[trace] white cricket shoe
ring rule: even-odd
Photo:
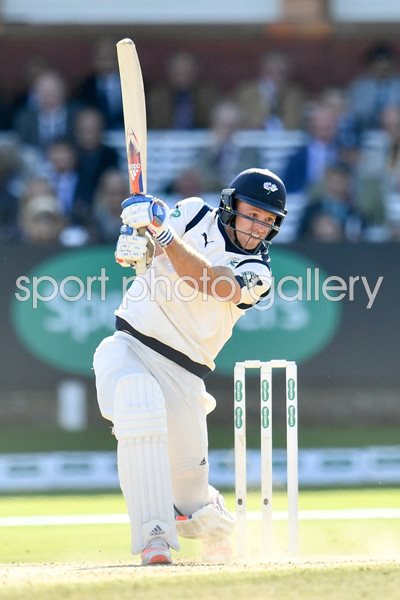
[[[172,564],[171,552],[169,546],[166,541],[160,538],[155,538],[149,542],[144,549],[141,554],[142,566],[161,565]]]

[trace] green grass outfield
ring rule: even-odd
[[[289,559],[285,552],[286,522],[274,522],[274,553],[262,561],[259,553],[260,529],[258,521],[249,523],[249,555],[243,560],[236,560],[226,565],[207,565],[202,561],[199,541],[183,540],[181,552],[174,555],[174,565],[170,567],[141,568],[129,550],[129,526],[125,524],[0,527],[0,599],[25,600],[86,600],[165,599],[222,599],[314,600],[400,598],[400,519],[306,520],[300,521],[300,551],[298,557]],[[0,497],[0,518],[8,517],[117,514],[126,512],[121,494],[69,494],[48,496],[32,495]],[[375,489],[305,490],[300,492],[300,507],[301,511],[314,510],[368,509],[399,508],[399,490],[394,488]],[[285,493],[277,491],[274,495],[274,510],[285,509]],[[259,509],[259,495],[251,492],[248,507],[250,511]],[[229,492],[226,496],[230,510],[234,505],[233,495]]]
[[[69,451],[116,450],[116,440],[110,433],[110,428],[105,421],[103,426],[89,429],[79,432],[68,432],[61,429],[7,428],[1,432],[0,441],[0,453],[46,452],[53,451]],[[327,427],[305,426],[299,425],[299,448],[355,447],[399,445],[399,432],[397,426],[389,427],[345,427],[341,426]],[[209,427],[209,445],[211,449],[232,448],[234,443],[233,436],[233,426],[228,426]],[[247,447],[252,448],[260,448],[260,425],[247,422]],[[278,427],[273,431],[274,441],[274,447],[286,448],[285,427]]]

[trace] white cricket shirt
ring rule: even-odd
[[[234,325],[244,312],[267,294],[271,284],[271,275],[267,252],[250,255],[239,250],[230,240],[216,214],[201,198],[190,198],[179,202],[171,214],[170,224],[184,242],[208,259],[213,266],[225,266],[231,268],[242,288],[242,298],[238,305],[232,302],[219,300],[202,292],[201,286],[197,291],[177,275],[166,254],[157,256],[146,274],[136,277],[115,313],[117,317],[117,328],[122,329],[121,318],[133,329],[130,333],[157,351],[200,376],[215,368],[215,358],[230,336]]]

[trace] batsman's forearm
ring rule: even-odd
[[[238,302],[240,298],[240,287],[230,269],[226,267],[216,266],[212,266],[209,261],[186,244],[181,239],[175,235],[173,240],[164,250],[176,272],[179,276],[193,279],[193,286],[208,295],[212,295],[222,299],[230,300],[234,302]],[[191,285],[190,281],[186,280],[189,285]]]
[[[177,236],[175,235],[173,240],[164,250],[172,264],[177,274],[182,277],[189,276],[199,282],[201,277],[205,272],[210,276],[212,276],[212,267],[209,261],[186,244]]]

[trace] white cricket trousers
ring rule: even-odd
[[[168,433],[168,450],[171,472],[174,504],[182,514],[190,514],[202,507],[210,501],[208,483],[208,441],[206,417],[215,407],[215,400],[206,390],[203,380],[175,363],[159,354],[125,332],[116,331],[113,336],[105,338],[98,347],[94,356],[94,364],[98,401],[103,417],[113,422],[113,407],[116,387],[120,378],[130,374],[150,374],[158,382],[166,404]]]

